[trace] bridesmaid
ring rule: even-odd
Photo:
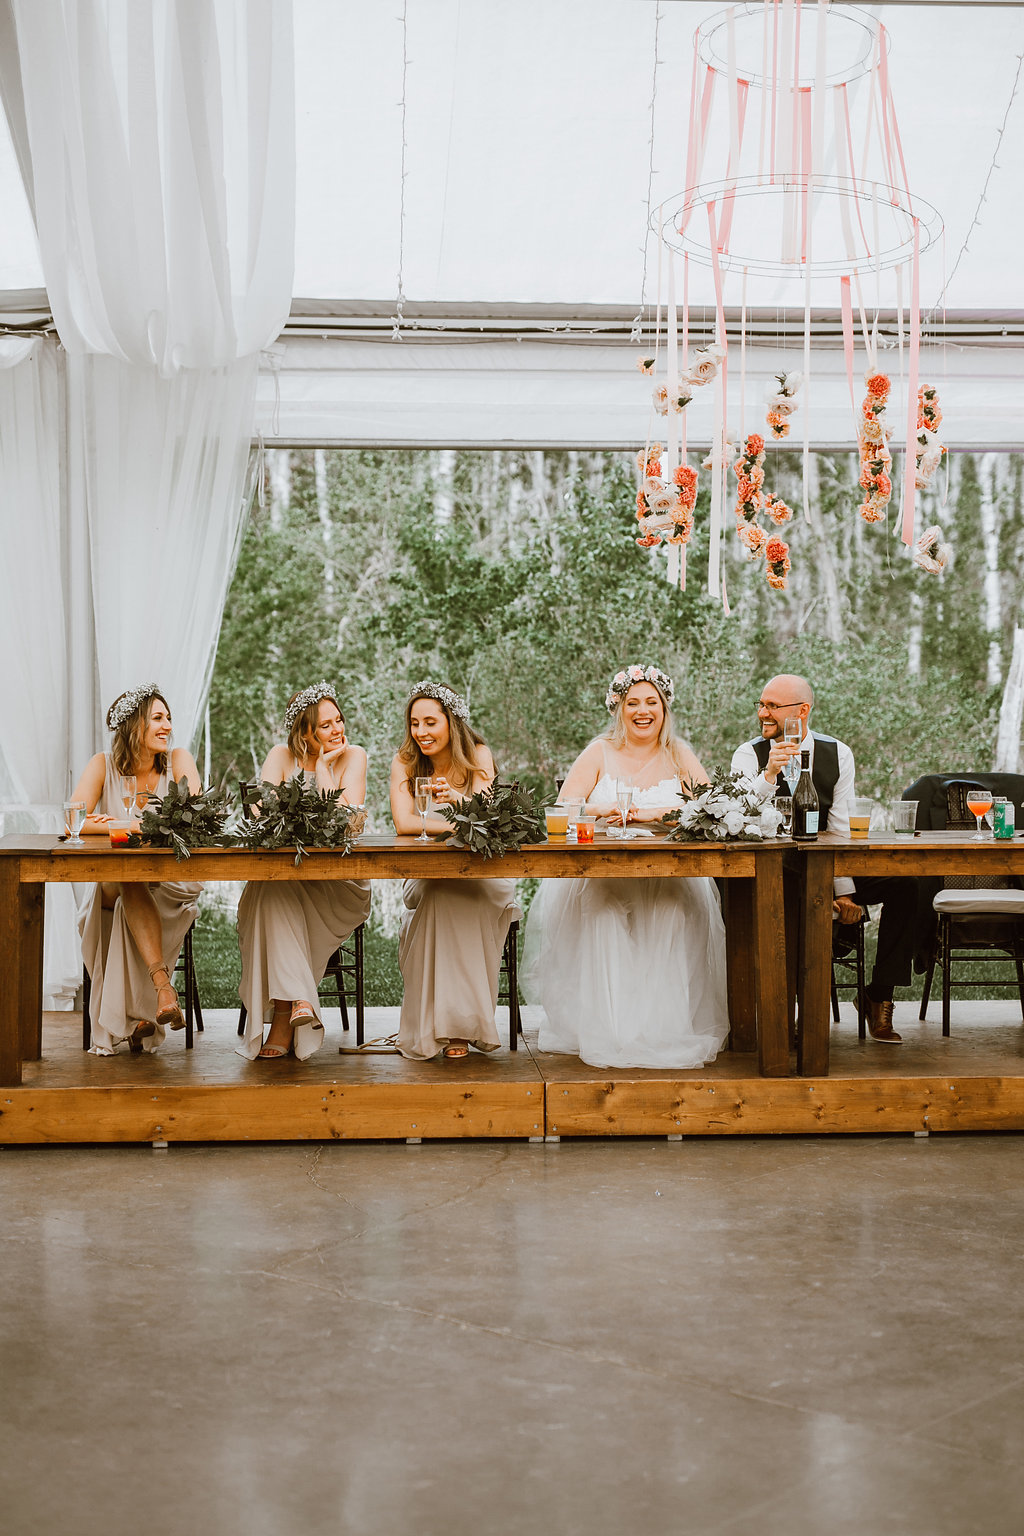
[[[91,1053],[108,1057],[126,1040],[132,1053],[154,1050],[165,1039],[165,1028],[181,1029],[185,1024],[172,978],[183,939],[196,918],[200,883],[178,881],[157,883],[107,882],[94,886],[79,914],[83,959],[91,981]],[[171,712],[157,685],[149,684],[122,693],[109,708],[105,722],[113,734],[110,751],[93,756],[72,795],[88,807],[82,833],[105,834],[113,820],[123,821],[132,796],[124,778],[134,776],[138,806],[166,793],[170,779],[186,778],[192,792],[200,791],[200,778],[192,755],[180,747],[170,750]],[[132,830],[139,831],[139,821],[131,821]]]
[[[405,983],[397,1048],[408,1059],[465,1058],[471,1046],[490,1053],[500,1045],[495,1019],[501,956],[511,921],[519,918],[513,880],[462,880],[424,879],[406,881],[403,894],[406,908],[399,945],[399,963]],[[431,777],[433,801],[447,804],[490,785],[496,772],[490,749],[469,724],[467,703],[451,689],[425,680],[412,688],[405,712],[405,740],[392,761],[390,780],[391,813],[398,834],[418,834],[422,823],[415,807],[415,779]],[[451,824],[437,814],[425,821],[428,832],[451,833]]]
[[[251,1059],[279,1059],[293,1052],[299,1060],[311,1056],[325,1041],[318,987],[331,954],[369,915],[371,900],[368,880],[341,881],[253,882],[245,885],[237,915],[242,972],[239,994],[247,1010],[247,1032],[237,1052]],[[260,778],[277,785],[299,773],[322,790],[340,789],[342,802],[357,807],[365,801],[367,756],[364,749],[347,741],[344,718],[333,687],[325,681],[294,695],[284,716],[287,743],[273,746],[263,766]]]

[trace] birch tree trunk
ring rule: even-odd
[[[454,510],[454,478],[456,463],[456,451],[452,449],[443,449],[438,451],[434,484],[433,509],[435,522],[440,528],[449,525],[452,521]]]
[[[326,456],[326,450],[317,447],[314,451],[314,471],[317,509],[324,549],[323,561],[324,579],[324,602],[327,613],[333,614],[335,607],[334,598],[335,572],[332,554],[332,529],[329,504]]]
[[[810,522],[815,544],[815,562],[819,574],[824,605],[824,626],[826,635],[833,643],[842,644],[844,637],[844,627],[841,597],[832,553],[826,534],[821,510],[819,469],[817,456],[812,454],[808,467],[811,480],[809,500]]]
[[[985,627],[988,638],[987,665],[987,683],[990,688],[998,685],[1002,675],[1000,594],[998,561],[999,539],[995,489],[998,457],[993,452],[982,456],[979,467],[980,514],[985,560],[984,595]]]
[[[1015,627],[1012,654],[1002,697],[997,734],[994,768],[997,772],[1018,772],[1019,767],[1022,721],[1024,717],[1024,629]]]

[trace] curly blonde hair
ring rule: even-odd
[[[137,703],[135,708],[114,726],[110,754],[113,767],[122,776],[134,773],[142,761],[146,733],[148,729],[154,704],[157,700],[165,706],[170,720],[171,712],[168,703],[159,691],[155,690]],[[169,754],[165,751],[154,753],[154,767],[159,775],[167,771]],[[118,704],[128,695],[122,694],[113,703],[107,713],[108,722],[115,714]]]

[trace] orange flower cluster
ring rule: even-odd
[[[692,534],[698,483],[697,471],[685,463],[674,470],[671,484],[664,483],[661,459],[662,445],[657,443],[637,455],[637,465],[644,478],[636,498],[636,516],[641,525],[641,536],[635,540],[640,547],[654,547],[664,541],[671,544],[687,544]]]
[[[762,511],[778,526],[792,518],[792,509],[773,493],[763,491],[765,448],[764,438],[757,434],[751,434],[746,441],[743,453],[732,467],[737,479],[737,499],[736,504],[737,536],[749,560],[757,560],[763,556],[766,561],[766,578],[770,586],[777,589],[785,589],[786,575],[791,568],[787,544],[777,535],[769,535],[757,520]]]
[[[937,432],[942,419],[937,390],[931,386],[922,386],[918,393],[917,441],[915,469],[915,484],[917,489],[924,489],[930,482],[947,448],[938,441]]]
[[[892,458],[887,446],[889,431],[885,424],[885,410],[891,386],[887,375],[877,373],[866,376],[866,391],[858,436],[860,459],[859,484],[866,494],[859,510],[866,522],[873,523],[883,519],[892,494],[891,468]]]

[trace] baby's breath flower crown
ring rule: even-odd
[[[297,718],[306,708],[327,698],[338,704],[337,694],[333,685],[323,680],[317,684],[298,693],[289,704],[284,717],[284,729],[289,731]]]
[[[464,698],[453,690],[428,680],[424,680],[413,685],[408,692],[408,701],[421,697],[434,699],[442,704],[449,714],[467,722],[469,718],[469,708]]]
[[[674,696],[674,685],[672,679],[660,669],[653,665],[642,666],[637,663],[619,671],[613,676],[607,692],[605,702],[609,713],[613,713],[633,685],[645,681],[652,682],[663,696],[666,706],[670,706]]]
[[[107,713],[106,722],[108,729],[114,731],[135,713],[144,702],[157,695],[163,696],[158,684],[152,683],[128,690],[111,705]]]

